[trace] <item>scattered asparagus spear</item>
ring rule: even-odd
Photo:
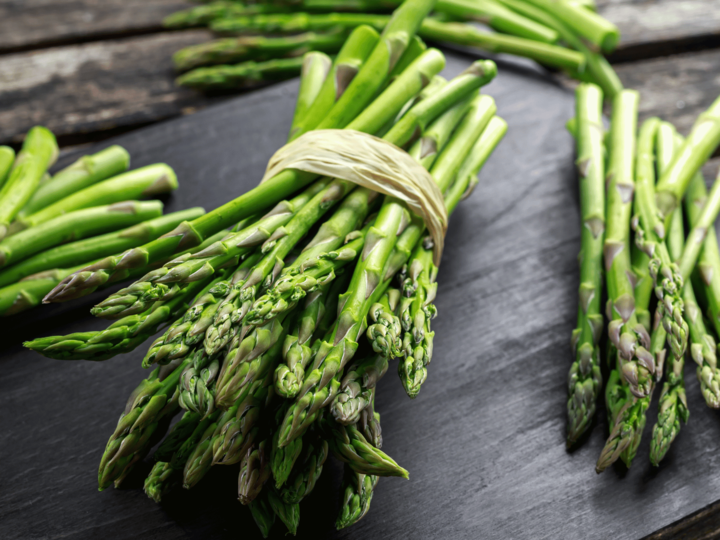
[[[0,241],[6,236],[11,222],[34,193],[47,169],[54,163],[58,155],[58,148],[54,135],[45,128],[37,126],[33,128],[28,132],[21,151],[17,156],[7,179],[0,190]]]
[[[358,473],[346,465],[345,470],[345,477],[343,485],[343,496],[341,510],[336,523],[336,528],[339,530],[350,526],[356,523],[366,515],[369,510],[374,491],[380,477]]]
[[[131,171],[80,190],[34,213],[23,218],[19,223],[24,228],[37,226],[71,212],[87,208],[118,203],[124,201],[157,196],[177,189],[178,183],[174,171],[168,166],[164,164],[156,164]]]
[[[127,170],[131,158],[125,149],[117,145],[113,145],[92,155],[83,156],[72,164],[57,173],[52,177],[52,181],[42,184],[18,214],[18,218],[22,219],[64,198],[101,181],[120,174]],[[128,200],[136,197],[127,197]]]
[[[72,266],[85,265],[90,262],[111,254],[117,253],[144,243],[170,231],[183,221],[193,219],[204,214],[204,209],[198,207],[169,214],[152,219],[122,230],[73,242],[44,251],[6,268],[0,272],[0,287],[3,287],[36,273],[55,268],[67,268]]]
[[[0,244],[0,267],[4,268],[23,260],[35,254],[62,243],[104,233],[133,225],[161,216],[163,206],[160,201],[126,201],[113,204],[77,210],[60,216],[6,238]]]

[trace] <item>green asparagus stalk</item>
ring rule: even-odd
[[[383,377],[388,368],[388,357],[379,354],[375,354],[355,362],[342,379],[340,388],[331,405],[331,412],[336,422],[345,425],[358,423],[363,411],[370,407],[374,398],[374,390],[379,379]]]
[[[640,399],[650,393],[655,369],[654,360],[647,349],[650,344],[650,337],[647,331],[638,321],[635,313],[634,280],[631,274],[630,247],[630,218],[634,185],[635,135],[639,95],[633,91],[624,91],[616,96],[614,102],[608,175],[610,182],[608,190],[607,225],[604,249],[605,268],[608,274],[607,283],[610,302],[608,317],[612,319],[608,326],[609,337],[618,351],[618,367],[624,380],[629,384],[631,393]],[[643,159],[646,154],[652,163],[653,149],[658,123],[656,119],[643,125],[637,152],[639,163],[645,163]],[[648,174],[638,171],[637,185],[649,183]]]
[[[479,181],[478,174],[493,151],[502,139],[507,131],[508,125],[501,117],[493,116],[470,152],[467,159],[463,163],[452,186],[445,193],[445,202],[448,213],[451,214],[461,200],[469,197]]]
[[[29,131],[23,144],[22,149],[16,158],[7,180],[0,190],[0,241],[7,235],[9,226],[18,213],[33,195],[46,171],[55,161],[58,155],[58,148],[54,135],[44,127],[36,126]]]
[[[362,13],[336,13],[314,14],[300,12],[288,14],[266,14],[251,16],[217,19],[209,25],[212,31],[221,35],[285,34],[290,34],[309,31],[322,32],[334,29],[343,28],[347,29],[365,25],[372,27],[377,30],[382,30],[387,22],[388,16]]]
[[[222,65],[210,67],[200,67],[189,71],[176,79],[177,85],[205,91],[212,90],[222,90],[254,87],[264,83],[286,80],[298,75],[301,71],[303,62],[302,57],[294,57],[292,58],[281,58],[258,62],[248,61],[233,65]]]
[[[520,37],[485,32],[468,24],[442,22],[428,17],[423,23],[419,34],[424,39],[473,47],[494,53],[507,53],[529,58],[547,66],[581,72],[585,69],[585,58],[581,53],[562,47]]]
[[[310,434],[298,438],[294,440],[289,444],[283,447],[279,446],[279,437],[280,433],[276,428],[273,434],[271,451],[270,456],[270,467],[276,488],[280,489],[286,482],[290,476],[297,460],[302,452],[304,439],[309,439]],[[285,403],[277,411],[275,420],[277,425],[281,422],[289,407],[289,403]]]
[[[91,186],[68,196],[20,220],[18,224],[21,228],[36,227],[73,211],[104,205],[114,204],[135,199],[152,197],[169,192],[177,188],[178,184],[174,171],[168,166],[164,164],[157,164],[137,169]]]
[[[264,485],[270,477],[271,473],[269,460],[270,456],[270,446],[267,440],[264,440],[259,443],[251,446],[246,453],[241,462],[238,484],[238,498],[242,505],[247,505],[253,502],[260,493]]]
[[[343,486],[343,494],[341,510],[336,523],[336,528],[340,530],[355,524],[366,515],[369,510],[374,490],[377,485],[379,478],[378,476],[369,475],[358,473],[346,465],[345,470]]]
[[[220,360],[219,355],[213,357],[206,354],[202,348],[192,352],[192,362],[181,376],[179,403],[180,407],[187,411],[201,414],[204,419],[215,411],[214,394],[214,383],[219,370]]]
[[[148,476],[144,481],[144,490],[148,497],[157,503],[161,502],[162,498],[175,488],[178,483],[178,478],[177,471],[173,469],[170,463],[160,461],[155,463]]]
[[[49,302],[70,300],[83,290],[94,290],[95,284],[104,282],[115,273],[127,271],[131,267],[143,266],[168,258],[174,253],[200,243],[209,236],[236,222],[276,203],[315,179],[316,175],[289,168],[244,195],[191,222],[182,223],[177,229],[150,243],[117,256],[104,259],[93,268],[88,268],[61,282],[45,299]],[[444,65],[444,59],[438,51],[427,51],[412,64],[369,106],[368,101],[372,99],[372,94],[364,94],[364,87],[352,88],[352,97],[345,100],[345,95],[333,108],[348,108],[350,118],[363,106],[368,108],[348,128],[371,133],[380,129],[401,110]],[[344,114],[325,118],[323,128],[340,128]],[[370,77],[384,77],[372,70],[383,60],[381,54],[368,69]],[[413,18],[405,25],[403,15],[395,28],[413,29]],[[68,290],[68,284],[73,283],[72,290]],[[427,109],[424,114],[435,112]],[[407,3],[412,6],[416,0]]]
[[[667,340],[671,353],[677,358],[683,355],[687,345],[688,327],[683,318],[683,309],[682,292],[684,281],[677,266],[672,259],[664,242],[665,228],[661,221],[655,203],[652,165],[646,165],[647,174],[638,175],[636,189],[638,215],[632,221],[636,232],[636,245],[650,256],[649,273],[655,284],[655,293],[658,298],[658,311],[667,334]],[[649,119],[642,128],[648,132],[656,129],[659,123],[658,119]],[[651,156],[643,161],[651,161]]]
[[[369,308],[366,335],[375,353],[380,354],[388,358],[394,358],[402,356],[402,327],[399,319],[395,314],[400,298],[400,292],[396,289],[389,289]]]
[[[269,489],[267,495],[269,504],[275,513],[285,525],[287,528],[289,533],[295,536],[297,533],[297,529],[299,524],[300,516],[299,504],[287,504],[275,490]]]
[[[612,52],[620,41],[620,33],[615,25],[592,11],[569,0],[527,0],[527,2],[546,11],[559,19],[595,46],[606,53]]]
[[[401,467],[382,451],[372,446],[358,430],[355,426],[344,426],[334,423],[327,427],[329,447],[332,452],[338,459],[346,463],[355,471],[359,473],[378,476],[397,476],[408,479],[409,475],[407,471]]]
[[[322,472],[324,464],[328,456],[329,450],[328,443],[321,439],[317,439],[309,444],[305,445],[302,458],[296,461],[291,475],[287,481],[285,486],[279,492],[282,499],[286,504],[297,504],[305,497],[311,493],[316,483]]]
[[[568,420],[567,445],[571,448],[588,428],[595,414],[597,399],[602,387],[599,340],[603,325],[603,317],[601,312],[602,282],[602,258],[605,225],[604,154],[602,123],[602,90],[593,84],[580,84],[576,91],[576,116],[578,120],[577,161],[579,175],[582,222],[580,268],[580,282],[578,324],[572,335],[573,352],[575,357],[568,376],[568,400],[567,404]]]
[[[302,121],[318,96],[330,71],[332,64],[332,60],[325,54],[321,52],[317,52],[317,47],[315,51],[305,54],[296,104],[288,140],[292,140],[293,134],[298,128],[299,123]],[[344,44],[346,36],[344,34],[342,37]]]
[[[101,181],[120,174],[127,170],[131,158],[125,149],[117,145],[113,145],[92,155],[83,156],[72,164],[55,174],[50,182],[40,185],[27,203],[18,214],[18,218],[22,219],[64,198]]]
[[[244,36],[240,37],[214,40],[184,48],[176,52],[173,56],[173,62],[177,71],[188,71],[199,67],[229,64],[235,64],[252,60],[256,62],[267,62],[274,59],[301,57],[305,51],[318,51],[333,54],[339,50],[347,38],[347,31],[342,30],[326,33],[308,32],[291,36],[270,37],[258,36]]]
[[[249,503],[249,508],[256,524],[260,530],[263,538],[267,538],[271,529],[274,524],[276,515],[268,500],[268,494],[270,490],[263,491],[258,498]]]
[[[34,275],[28,276],[22,280],[4,287],[0,289],[0,316],[10,316],[38,306],[42,303],[43,296],[53,288],[63,279],[84,265],[80,265],[66,269],[60,268],[45,271]]]
[[[204,282],[196,282],[168,303],[151,307],[148,311],[138,315],[131,315],[117,321],[104,330],[76,333],[63,336],[54,336],[40,338],[24,343],[25,347],[34,350],[47,357],[63,360],[86,360],[101,361],[131,351],[157,332],[160,327],[187,309],[187,301],[201,290]]]
[[[683,292],[685,303],[685,316],[689,326],[692,343],[691,356],[697,364],[697,374],[706,403],[713,408],[720,408],[720,375],[717,364],[717,348],[715,340],[711,333],[706,329],[702,315],[695,299],[693,284],[702,288],[709,305],[708,317],[714,324],[717,331],[720,326],[718,319],[718,309],[720,294],[716,289],[717,279],[713,279],[720,271],[720,256],[714,227],[710,227],[698,260],[697,273],[699,278],[694,284],[687,280]],[[697,173],[691,182],[685,200],[685,208],[690,224],[695,226],[707,196],[706,187],[701,173]]]
[[[693,225],[686,242],[685,247],[680,258],[677,262],[680,273],[684,280],[688,280],[696,264],[697,259],[707,235],[708,230],[713,227],[718,215],[720,211],[720,174],[719,174],[703,204],[702,210],[697,218],[693,220]]]
[[[439,0],[434,7],[437,12],[446,14],[462,20],[476,21],[488,25],[497,31],[531,40],[537,42],[552,44],[558,42],[559,36],[556,31],[521,15],[507,8],[500,3],[493,0]]]
[[[8,237],[0,243],[0,268],[6,267],[62,243],[104,233],[133,225],[161,216],[163,205],[158,201],[127,201],[104,206],[99,206],[70,212]]]
[[[175,12],[163,19],[163,25],[165,28],[176,29],[204,26],[215,20],[219,19],[260,14],[265,13],[273,13],[282,12],[289,9],[276,4],[264,4],[260,3],[250,4],[242,4],[234,2],[213,2],[206,5],[193,7],[185,10]]]
[[[202,208],[197,207],[169,214],[147,221],[138,224],[123,230],[65,244],[37,254],[5,269],[0,272],[0,288],[14,283],[30,275],[55,268],[68,268],[80,265],[84,266],[91,261],[141,245],[170,231],[183,221],[193,219],[205,213]]]
[[[134,464],[141,459],[149,448],[153,433],[157,430],[160,420],[174,413],[177,407],[177,388],[179,377],[187,362],[177,365],[157,369],[133,391],[115,430],[108,442],[101,461],[98,474],[99,489],[103,490],[115,481],[124,477]]]
[[[5,146],[0,146],[0,188],[2,188],[10,172],[15,159],[15,151],[11,147]]]
[[[720,97],[710,107],[698,117],[689,135],[675,156],[667,171],[661,177],[656,188],[656,202],[661,218],[666,220],[666,225],[673,211],[679,204],[692,178],[720,144]]]
[[[566,24],[548,12],[524,0],[499,0],[502,4],[523,15],[557,31],[564,42],[574,49],[582,53],[585,58],[586,69],[582,76],[590,78],[592,82],[600,86],[606,99],[613,99],[617,93],[623,89],[623,85],[612,67],[604,57],[588,47],[585,41],[581,38]]]
[[[433,303],[437,290],[436,276],[437,269],[432,260],[432,251],[426,248],[427,242],[420,242],[417,247],[407,266],[407,276],[403,282],[403,298],[400,309],[400,314],[404,333],[402,343],[404,357],[398,364],[398,371],[404,388],[410,398],[416,398],[427,377],[427,367],[432,358],[434,332],[431,331],[430,322],[438,313]]]
[[[340,50],[318,94],[302,119],[295,123],[289,139],[292,140],[298,136],[317,127],[324,117],[343,94],[375,47],[379,39],[379,34],[370,27],[362,25],[354,29]]]
[[[671,353],[669,357],[668,368],[665,374],[666,380],[663,386],[658,405],[658,419],[653,428],[652,437],[650,445],[650,462],[657,467],[666,454],[680,430],[680,420],[687,423],[689,417],[684,382],[684,356],[676,356]],[[668,249],[674,260],[678,260],[682,253],[684,256],[683,245],[684,237],[682,211],[679,207],[674,213],[667,239]]]
[[[379,413],[374,411],[374,398],[370,403],[361,413],[357,426],[360,431],[369,443],[376,448],[382,448],[382,432]]]

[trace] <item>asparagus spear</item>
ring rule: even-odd
[[[322,34],[311,32],[289,36],[272,37],[254,36],[244,36],[236,38],[218,39],[184,48],[176,52],[173,56],[173,62],[177,71],[186,71],[205,66],[229,64],[235,64],[251,60],[267,62],[271,60],[285,57],[290,58],[301,57],[305,51],[318,51],[328,53],[336,53],[347,39],[347,31],[341,30]]]
[[[689,416],[684,384],[684,356],[676,356],[671,353],[669,357],[669,369],[665,370],[666,381],[663,386],[658,405],[658,419],[653,428],[652,437],[650,445],[650,462],[657,467],[666,454],[671,444],[679,432],[681,418],[686,424]],[[679,207],[674,213],[669,232],[667,242],[669,251],[674,260],[678,259],[683,252],[684,235],[683,226],[682,211]]]
[[[372,446],[358,430],[355,426],[343,426],[333,422],[327,427],[329,447],[332,452],[338,459],[346,463],[355,471],[359,473],[380,476],[397,476],[408,479],[409,475],[407,471],[401,467],[382,451]]]
[[[177,472],[172,467],[170,463],[158,461],[154,465],[144,483],[143,489],[150,499],[159,503],[165,495],[175,488],[178,483],[178,477]]]
[[[436,11],[464,20],[474,21],[487,24],[497,31],[525,38],[537,42],[552,44],[557,42],[559,36],[556,31],[508,9],[500,3],[493,0],[439,0],[435,6]]]
[[[362,25],[353,30],[339,52],[318,94],[302,119],[298,121],[291,132],[289,141],[302,134],[316,128],[326,114],[343,94],[352,80],[357,74],[375,47],[380,35],[370,27]]]
[[[152,307],[142,314],[129,316],[117,321],[104,330],[78,333],[40,338],[24,343],[25,347],[36,351],[47,357],[64,360],[86,360],[101,361],[132,350],[156,333],[161,326],[187,309],[187,301],[201,290],[205,282],[196,282],[168,303]]]
[[[314,51],[304,55],[303,65],[301,73],[300,84],[296,101],[296,105],[288,139],[291,140],[293,133],[298,129],[298,124],[302,121],[313,104],[322,88],[332,66],[332,61],[327,55],[320,52]],[[346,41],[343,34],[343,43]]]
[[[120,174],[127,170],[130,162],[130,156],[125,149],[117,145],[113,145],[92,155],[83,156],[72,164],[57,173],[52,177],[52,181],[40,185],[36,191],[18,214],[18,218],[22,219],[74,193],[106,179]]]
[[[177,405],[177,386],[180,375],[188,361],[177,366],[168,366],[157,369],[133,391],[115,430],[108,442],[101,461],[98,474],[99,489],[103,490],[115,481],[124,477],[136,462],[140,460],[149,448],[153,433],[157,430],[160,420],[175,412]]]
[[[7,180],[0,190],[0,241],[7,235],[9,225],[36,190],[41,179],[47,169],[56,161],[58,154],[58,148],[54,135],[44,127],[36,126],[29,131],[23,144],[22,149],[16,158]]]
[[[0,288],[36,273],[55,268],[66,268],[80,265],[84,266],[91,261],[141,245],[170,231],[183,221],[195,218],[205,213],[202,208],[196,207],[158,217],[122,230],[62,245],[37,254],[5,269],[0,272]]]
[[[6,180],[14,162],[15,156],[15,151],[11,147],[5,146],[0,146],[0,187],[1,189]]]
[[[600,54],[588,47],[585,41],[574,32],[569,26],[548,12],[524,0],[498,0],[503,4],[515,11],[544,25],[557,31],[564,42],[574,49],[582,53],[585,58],[586,68],[585,72],[580,74],[583,78],[589,77],[590,81],[600,86],[606,99],[613,99],[617,93],[623,89],[623,85],[609,62]]]
[[[279,444],[279,440],[280,432],[276,428],[273,433],[270,457],[270,469],[277,488],[281,488],[289,478],[295,463],[302,452],[303,444],[303,440],[310,437],[309,434],[303,437],[299,437],[286,446],[282,447]],[[289,403],[285,403],[277,411],[275,419],[275,428],[282,421],[289,407]]]
[[[162,214],[163,204],[159,201],[126,201],[109,205],[77,210],[60,216],[6,238],[0,245],[0,268],[5,268],[12,264],[23,260],[35,254],[62,243],[112,231],[158,217]]]
[[[576,116],[578,120],[578,157],[577,162],[580,181],[580,193],[582,222],[580,268],[580,282],[578,324],[572,335],[573,350],[575,358],[568,375],[568,400],[567,405],[568,421],[567,446],[573,446],[590,425],[595,413],[597,399],[602,387],[602,376],[600,370],[600,350],[598,341],[602,332],[603,318],[601,313],[602,269],[602,254],[605,228],[604,155],[602,124],[602,91],[596,85],[580,84],[576,91]]]
[[[400,292],[395,289],[388,289],[370,308],[368,312],[369,321],[366,335],[374,351],[388,358],[394,358],[402,356],[402,328],[399,320],[395,313],[400,297]]]
[[[174,171],[165,164],[157,164],[141,168],[112,178],[86,188],[68,196],[38,211],[19,220],[18,226],[23,228],[34,227],[71,212],[87,208],[118,203],[129,200],[151,197],[169,192],[177,188],[178,184]]]
[[[40,305],[43,297],[46,294],[62,280],[82,266],[81,265],[65,269],[59,268],[45,271],[34,275],[28,276],[22,280],[4,287],[0,289],[0,316],[8,316],[13,315]]]
[[[285,525],[290,533],[294,536],[297,534],[297,528],[299,524],[300,516],[299,504],[287,504],[275,490],[269,488],[267,496],[269,504],[275,513]]]
[[[322,439],[318,439],[305,446],[302,459],[296,462],[291,475],[287,481],[285,486],[279,492],[282,499],[286,504],[297,504],[305,497],[311,493],[316,483],[322,472],[324,464],[328,456],[329,450],[328,443]]]
[[[403,281],[403,299],[400,306],[402,326],[404,333],[402,343],[405,358],[398,363],[398,371],[404,388],[409,397],[416,398],[427,377],[427,366],[432,358],[434,332],[431,331],[430,322],[438,313],[433,303],[437,289],[436,277],[438,268],[432,263],[432,251],[425,246],[431,245],[426,240],[419,243],[407,267],[407,276]]]
[[[256,188],[194,221],[182,224],[175,230],[150,243],[117,256],[105,259],[94,268],[89,268],[64,281],[46,297],[46,301],[65,301],[74,297],[83,289],[94,290],[94,283],[107,281],[107,277],[119,271],[124,271],[131,267],[143,266],[168,257],[177,252],[202,242],[202,240],[218,231],[275,203],[315,179],[316,175],[289,168]],[[403,72],[348,128],[366,132],[377,131],[399,112],[402,108],[443,66],[443,56],[436,51],[427,51]],[[348,88],[352,97],[345,99],[346,92],[338,103],[332,108],[340,110],[348,107],[348,117],[352,117],[372,99],[372,93],[365,93],[366,86]],[[379,53],[378,58],[371,63],[367,63],[361,71],[369,70],[367,77],[381,78],[380,83],[388,77],[375,71],[384,56]],[[326,115],[322,128],[342,127],[345,115],[337,113],[332,117]],[[407,22],[403,15],[392,30],[412,29],[416,23],[413,15]],[[416,0],[410,0],[403,6],[414,11]],[[73,291],[65,290],[72,281]],[[87,287],[80,287],[83,282],[87,283]]]
[[[222,65],[211,67],[202,67],[194,69],[177,78],[176,83],[180,86],[184,86],[200,90],[222,90],[254,87],[264,83],[289,79],[299,74],[302,68],[302,57],[282,58],[258,62],[248,61],[233,65]]]
[[[270,530],[274,524],[276,515],[269,503],[268,498],[268,494],[270,490],[263,491],[258,498],[249,503],[249,508],[255,522],[264,538],[268,537]]]
[[[690,181],[715,150],[720,143],[720,96],[710,107],[698,117],[690,133],[668,168],[661,177],[656,188],[656,204],[662,218],[668,221],[673,210],[677,207],[685,192]]]
[[[697,374],[706,403],[713,408],[720,408],[720,375],[717,364],[717,346],[712,334],[706,329],[702,315],[698,308],[692,285],[699,285],[708,301],[709,309],[709,319],[714,323],[716,330],[720,327],[717,308],[719,295],[716,291],[717,279],[713,279],[720,270],[720,255],[718,251],[716,235],[714,226],[709,228],[697,265],[697,273],[699,278],[695,284],[686,281],[683,293],[685,302],[685,316],[689,326],[692,343],[691,356],[698,365]],[[707,198],[707,192],[702,174],[698,172],[690,183],[686,197],[685,208],[691,225],[695,225]]]
[[[232,17],[252,15],[264,13],[274,13],[286,11],[288,8],[275,4],[243,4],[232,2],[213,2],[206,5],[193,7],[185,10],[178,11],[164,18],[162,22],[165,28],[176,29],[203,26],[217,19]]]
[[[247,505],[253,502],[260,493],[264,485],[270,477],[271,474],[269,461],[270,453],[268,440],[264,440],[259,443],[251,446],[246,453],[241,462],[238,484],[238,498],[241,504]]]
[[[556,17],[569,26],[581,36],[606,53],[612,52],[616,47],[620,38],[620,33],[616,26],[592,11],[569,0],[527,0],[527,2],[546,11]]]
[[[631,393],[639,398],[646,396],[651,390],[655,367],[653,358],[647,349],[650,344],[650,337],[646,330],[638,321],[635,313],[634,284],[631,273],[629,233],[634,179],[635,133],[637,118],[638,93],[633,91],[623,91],[615,98],[614,102],[608,175],[610,179],[608,195],[607,225],[604,252],[609,299],[608,317],[612,319],[608,326],[610,339],[618,350],[618,360],[622,378],[629,383]],[[640,134],[638,156],[649,155],[651,161],[658,121],[655,119],[644,124]],[[637,189],[639,197],[641,184],[649,184],[652,173],[637,172]],[[638,159],[638,163],[644,163],[644,159]]]
[[[374,396],[374,390],[379,379],[383,377],[388,368],[388,357],[379,354],[375,354],[357,361],[350,367],[341,382],[340,388],[332,403],[331,411],[336,422],[345,425],[353,424],[358,422],[364,410],[371,406]]]
[[[339,530],[355,524],[366,515],[369,510],[374,490],[377,485],[379,478],[378,476],[362,474],[355,471],[346,464],[343,485],[343,494],[341,510],[336,523],[336,528]]]

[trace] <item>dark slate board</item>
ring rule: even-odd
[[[411,480],[381,479],[369,516],[348,531],[334,532],[340,476],[338,463],[329,465],[317,488],[302,507],[301,538],[366,538],[637,539],[720,499],[720,477],[717,473],[720,427],[716,415],[703,405],[691,367],[687,375],[692,416],[659,471],[649,466],[647,435],[631,472],[616,467],[597,477],[593,467],[605,437],[604,410],[587,444],[571,455],[564,448],[566,373],[570,362],[569,337],[575,321],[579,227],[573,145],[563,126],[573,112],[573,97],[535,69],[503,63],[499,77],[488,88],[511,127],[508,136],[486,165],[476,192],[453,216],[440,275],[435,353],[428,381],[416,401],[408,400],[392,371],[380,387],[377,408],[382,414],[386,451],[411,472]],[[0,536],[5,539],[246,538],[260,538],[248,512],[235,501],[236,468],[216,467],[196,489],[172,496],[159,506],[147,499],[140,488],[150,465],[145,462],[128,481],[128,489],[96,491],[95,474],[102,450],[127,397],[146,372],[139,368],[142,350],[102,363],[62,363],[21,350],[18,341],[29,334],[66,333],[105,325],[85,314],[92,298],[78,305],[44,307],[17,319],[3,320],[0,389],[0,487]],[[297,84],[292,82],[246,96],[208,110],[109,141],[127,146],[137,166],[164,160],[177,170],[182,188],[168,200],[168,211],[199,204],[211,209],[255,185],[269,156],[283,143],[289,125]],[[468,58],[451,56],[446,74],[455,75],[467,65]],[[276,526],[274,538],[282,538],[281,526]]]

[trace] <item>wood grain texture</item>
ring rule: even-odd
[[[697,116],[711,105],[720,93],[720,48],[703,52],[682,54],[650,60],[617,65],[615,68],[621,80],[626,87],[638,90],[641,94],[640,107],[641,120],[651,116],[658,116],[675,124],[679,131],[686,135],[689,131]]]
[[[379,387],[376,407],[382,415],[385,450],[410,471],[410,480],[381,479],[370,513],[356,526],[336,533],[333,528],[339,493],[339,467],[333,462],[302,509],[299,539],[531,539],[636,540],[720,499],[720,476],[707,473],[720,468],[720,424],[715,413],[704,406],[690,362],[686,373],[691,416],[659,470],[649,466],[647,435],[631,471],[615,468],[596,476],[593,466],[606,437],[605,411],[598,411],[598,425],[585,445],[570,455],[564,449],[566,375],[570,363],[569,338],[576,319],[580,233],[573,145],[562,126],[573,113],[573,95],[545,75],[502,63],[498,78],[487,89],[511,127],[507,136],[485,166],[476,193],[453,214],[440,273],[435,350],[428,381],[417,399],[408,400],[392,369]],[[248,512],[235,501],[237,468],[218,467],[195,489],[177,494],[158,506],[141,492],[142,476],[151,466],[146,461],[129,480],[127,489],[96,492],[96,469],[105,443],[131,390],[146,372],[139,368],[143,349],[100,363],[58,362],[23,351],[14,343],[29,333],[43,335],[100,328],[107,324],[81,314],[88,307],[46,306],[2,327],[0,394],[0,453],[3,457],[0,480],[0,537],[9,540],[62,537],[66,540],[152,538],[158,540],[188,538],[211,539],[260,538]],[[168,210],[200,204],[210,209],[253,186],[261,176],[267,159],[284,141],[291,118],[297,82],[289,82],[103,143],[117,142],[130,150],[136,166],[164,160],[177,170],[181,187],[168,201]],[[465,68],[470,59],[450,54],[446,75],[451,76]],[[271,538],[285,538],[277,525]],[[651,412],[648,430],[656,418]]]
[[[692,49],[707,48],[720,45],[720,2],[713,0],[597,0],[598,13],[617,25],[621,32],[621,40],[617,52],[610,57],[614,61],[624,61],[643,58],[650,58]]]
[[[47,126],[61,139],[79,134],[142,125],[196,110],[221,99],[205,97],[191,90],[178,88],[174,83],[174,75],[170,60],[172,53],[180,48],[206,40],[208,34],[201,30],[106,41],[0,56],[0,142],[17,142],[31,126],[39,124]]]
[[[44,47],[67,43],[75,43],[141,33],[156,32],[162,30],[161,20],[174,11],[187,7],[188,3],[181,0],[0,0],[0,53]]]

